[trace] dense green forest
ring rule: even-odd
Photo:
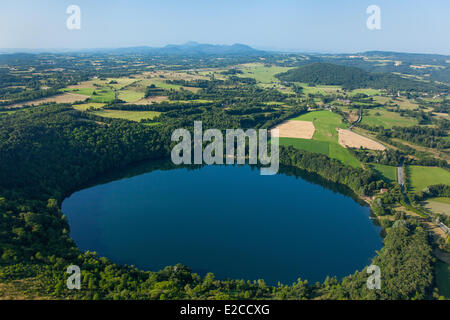
[[[154,128],[124,120],[100,118],[89,113],[74,110],[67,105],[52,104],[0,116],[0,281],[27,279],[34,284],[35,293],[56,298],[125,299],[224,299],[228,298],[311,299],[421,299],[433,296],[433,260],[428,236],[415,218],[409,218],[387,227],[384,247],[373,261],[384,269],[382,290],[368,290],[365,285],[367,278],[365,269],[343,279],[329,278],[323,283],[312,284],[302,280],[290,285],[267,286],[264,281],[218,280],[210,273],[203,277],[193,273],[185,265],[169,266],[160,271],[142,271],[132,267],[118,265],[93,253],[79,251],[69,236],[69,226],[66,218],[60,210],[60,204],[63,198],[97,176],[113,169],[144,160],[164,158],[169,155],[172,124],[179,126],[179,120],[168,121],[167,126]],[[286,165],[310,170],[331,180],[348,186],[358,194],[368,194],[385,183],[369,170],[353,169],[325,156],[289,148],[281,148],[280,161]],[[78,264],[82,270],[82,290],[66,290],[66,267],[71,264]],[[223,127],[243,124],[234,120],[234,114],[219,113],[214,117],[204,118],[206,127],[216,125],[221,117]],[[263,118],[256,124],[262,128],[273,120]],[[191,122],[194,118],[185,120]]]

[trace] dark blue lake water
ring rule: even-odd
[[[142,269],[156,271],[168,265],[183,264],[200,274],[213,271],[218,279],[230,278],[250,280],[263,279],[270,284],[282,283],[290,284],[299,278],[307,279],[311,282],[322,281],[328,275],[342,277],[366,266],[382,246],[381,228],[374,225],[369,218],[370,210],[353,199],[348,190],[301,171],[283,168],[284,172],[273,176],[261,176],[258,169],[247,166],[208,166],[193,170],[182,168],[160,170],[154,166],[129,173],[124,172],[108,178],[109,182],[90,187],[73,194],[62,203],[62,210],[67,215],[71,228],[71,235],[81,250],[95,251],[120,264],[134,265]]]

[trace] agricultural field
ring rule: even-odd
[[[335,94],[343,90],[340,86],[326,85],[321,85],[311,86],[306,83],[296,82],[295,83],[303,88],[303,94],[307,95],[310,94],[320,94],[324,95],[331,94]]]
[[[109,78],[104,82],[107,84],[112,87],[116,90],[119,90],[125,87],[130,85],[135,82],[136,82],[136,79],[132,78]]]
[[[292,146],[299,149],[304,150],[311,152],[320,153],[329,156],[330,152],[330,143],[325,141],[314,140],[297,138],[286,138],[282,137],[278,140],[280,141],[280,145],[288,146]]]
[[[89,98],[84,95],[75,93],[64,93],[55,96],[29,101],[8,106],[7,108],[20,108],[26,105],[28,106],[33,105],[37,105],[47,103],[71,103],[85,100]]]
[[[93,107],[91,108],[97,109],[101,108],[106,104],[104,103],[91,103],[87,102],[89,103],[78,104],[71,106],[75,109],[81,111],[85,111],[90,108]]]
[[[387,181],[390,182],[396,182],[397,180],[397,167],[379,164],[372,163],[374,164],[370,164],[370,168],[371,167],[382,177]]]
[[[316,140],[326,141],[333,142],[337,142],[338,135],[337,128],[341,128],[346,129],[347,126],[341,120],[341,116],[335,113],[328,111],[314,111],[302,115],[291,120],[312,121],[316,130],[313,137]]]
[[[431,185],[441,184],[445,184],[450,185],[450,172],[445,169],[437,167],[413,166],[406,166],[406,173],[408,185],[408,189],[414,192],[418,192]]]
[[[278,134],[280,138],[281,137],[288,138],[313,139],[312,138],[314,134],[315,130],[313,123],[309,121],[293,120],[289,120],[291,121],[286,121],[272,129],[271,135],[274,136],[275,134],[272,130],[279,130]]]
[[[118,92],[118,99],[125,101],[130,103],[138,101],[144,98],[145,96],[145,92],[141,92],[133,90],[122,90]]]
[[[337,128],[346,128],[346,124],[343,123],[340,115],[327,111],[314,111],[302,115],[291,120],[309,121],[313,123],[315,128],[314,134],[312,140],[298,139],[300,141],[294,141],[297,139],[285,138],[280,139],[280,145],[291,145],[297,148],[325,154],[331,158],[339,160],[348,165],[355,167],[360,167],[361,165],[359,161],[351,155],[349,151],[343,147],[338,142],[338,135]]]
[[[259,83],[263,83],[267,84],[280,81],[274,75],[285,72],[293,68],[286,67],[270,66],[266,66],[260,63],[255,63],[253,64],[248,64],[243,66],[239,68],[244,73],[238,76],[244,77],[248,77],[253,78]]]
[[[384,104],[388,104],[386,105],[392,106],[396,103],[395,102],[392,97],[390,97],[379,95],[375,95],[373,96],[372,96],[374,101],[377,103]]]
[[[434,213],[441,214],[445,214],[450,216],[450,198],[444,197],[439,197],[435,198],[431,198],[424,201],[423,206]]]
[[[377,150],[386,150],[386,147],[380,143],[347,129],[340,129],[339,127],[338,132],[339,136],[338,141],[341,146],[348,148],[364,149]]]
[[[409,117],[402,117],[399,113],[388,111],[384,109],[380,108],[365,110],[363,116],[361,123],[366,125],[375,126],[381,126],[387,129],[391,128],[394,126],[399,126],[404,127],[411,126],[419,124],[418,123],[417,119]]]
[[[152,111],[133,111],[111,110],[107,110],[102,109],[91,112],[94,114],[103,117],[123,119],[129,120],[138,122],[143,119],[152,119],[160,114],[160,112]]]
[[[75,93],[79,95],[83,95],[88,97],[89,98],[89,102],[100,103],[107,103],[115,99],[115,94],[113,90],[109,87],[107,86],[101,86],[103,87],[95,88],[70,88],[64,89],[61,91]]]
[[[400,109],[411,110],[418,109],[419,105],[411,100],[404,97],[400,97],[395,100],[394,99],[394,104],[398,104],[400,108]]]
[[[366,88],[362,88],[360,89],[355,89],[350,92],[352,96],[353,95],[360,94],[365,94],[369,96],[376,96],[381,94],[381,90],[377,89]]]
[[[368,95],[373,96],[374,101],[381,104],[385,104],[391,107],[395,107],[397,104],[400,109],[407,110],[416,110],[420,107],[417,103],[412,100],[405,97],[390,97],[378,95]]]

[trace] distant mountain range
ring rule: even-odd
[[[143,53],[166,54],[200,55],[206,54],[209,55],[234,55],[257,54],[264,54],[264,51],[256,50],[249,46],[242,44],[224,45],[202,44],[193,41],[178,45],[168,45],[162,48],[146,47],[139,47],[121,48],[113,50],[107,50],[110,51],[120,53]]]
[[[137,47],[109,48],[87,49],[81,49],[77,50],[73,49],[0,49],[0,53],[58,53],[81,52],[86,52],[93,53],[97,52],[102,53],[129,54],[144,54],[167,55],[262,55],[266,53],[265,51],[255,49],[247,45],[241,44],[225,45],[203,44],[192,41],[179,45],[167,45],[163,47],[135,46]]]
[[[12,48],[0,49],[0,54],[23,53],[37,54],[42,53],[104,53],[127,54],[144,54],[167,55],[261,55],[279,53],[283,53],[283,51],[275,50],[261,50],[255,49],[247,45],[238,43],[230,45],[204,44],[192,41],[178,45],[170,44],[163,47],[138,46],[130,47],[108,48],[72,49],[38,49]],[[409,53],[382,51],[366,51],[368,52],[355,53],[351,54],[347,53],[336,54],[316,53],[302,53],[308,56],[315,57],[321,57],[325,62],[329,56],[333,61],[340,57],[344,59],[355,58],[371,57],[397,60],[413,63],[421,63],[429,62],[431,58],[433,61],[447,65],[450,58],[450,55],[431,54]]]

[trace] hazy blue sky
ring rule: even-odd
[[[284,0],[271,1],[261,0],[97,0],[0,0],[0,48],[92,48],[119,47],[143,45],[154,46],[183,43],[190,40],[206,43],[226,44],[243,43],[257,48],[301,51],[352,52],[371,50],[384,50],[450,54],[450,0],[442,0]],[[66,26],[66,8],[73,3],[81,8],[81,30],[68,30]],[[369,30],[366,26],[366,8],[373,3],[381,8],[381,30]]]

